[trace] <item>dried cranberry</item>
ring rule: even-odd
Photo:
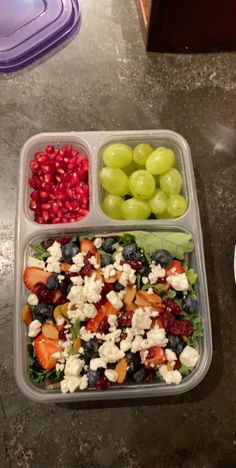
[[[157,281],[158,284],[164,284],[166,280],[166,278],[164,277],[159,277]]]
[[[189,336],[193,333],[194,327],[192,323],[190,321],[186,320],[174,320],[174,322],[170,325],[169,326],[168,331],[169,331],[175,335],[180,335]]]
[[[65,331],[66,331],[64,327],[62,327],[59,331],[59,336],[58,336],[60,340],[66,340]]]
[[[96,383],[96,390],[98,391],[102,391],[107,389],[109,385],[109,381],[108,380],[105,376],[106,375],[103,375],[99,377]]]
[[[100,333],[107,333],[108,330],[110,325],[109,325],[107,316],[105,316],[100,323],[97,329],[97,332]]]
[[[120,312],[117,318],[119,327],[122,328],[131,327],[132,323],[133,312],[131,311],[126,311],[124,312]]]
[[[64,237],[56,239],[56,241],[62,245],[64,245],[68,243],[70,243],[71,239],[71,237],[69,236],[64,236]]]
[[[175,362],[174,369],[175,371],[175,369],[178,370],[181,366],[180,360],[178,358]]]
[[[91,262],[90,264],[89,259],[94,255],[90,252],[89,252],[85,255],[84,260],[84,265],[82,269],[80,270],[80,274],[83,278],[88,275],[88,274],[91,269]]]
[[[166,299],[168,300],[164,300],[163,302],[166,306],[166,310],[171,312],[175,314],[176,313],[182,312],[181,311],[181,307],[177,304],[171,299]]]
[[[164,328],[168,331],[169,330],[169,326],[171,326],[172,322],[173,324],[175,319],[174,316],[171,312],[170,312],[166,310],[161,314],[161,320],[163,327]]]
[[[41,282],[39,282],[35,284],[34,288],[34,292],[37,296],[40,302],[42,302],[46,304],[52,303],[54,299],[54,292],[49,290],[45,284]]]
[[[142,267],[142,263],[138,261],[134,260],[126,260],[122,263],[125,263],[130,265],[132,269],[137,270],[141,269]]]
[[[146,372],[145,383],[151,382],[154,379],[155,375],[155,371],[152,369],[147,369]]]

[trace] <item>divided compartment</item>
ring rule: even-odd
[[[147,384],[136,384],[132,383],[112,386],[107,390],[103,392],[98,392],[95,390],[88,390],[77,392],[70,394],[63,394],[59,390],[45,390],[42,385],[36,385],[30,379],[27,372],[29,361],[27,354],[27,329],[20,317],[19,311],[24,303],[29,292],[22,286],[21,279],[28,257],[31,252],[30,244],[40,242],[49,238],[78,234],[89,230],[93,232],[97,235],[106,235],[130,231],[131,227],[123,227],[119,230],[115,227],[106,228],[103,225],[96,228],[89,226],[85,228],[62,231],[57,228],[50,232],[38,232],[26,238],[22,248],[17,270],[16,281],[16,305],[15,328],[15,371],[17,383],[21,391],[28,397],[33,400],[43,402],[77,401],[105,399],[105,400],[121,398],[140,397],[168,395],[176,395],[188,391],[194,387],[203,379],[210,365],[212,352],[211,345],[211,334],[209,309],[205,277],[205,273],[203,261],[197,240],[193,236],[194,246],[194,250],[189,257],[189,264],[198,271],[198,286],[197,293],[199,301],[199,311],[202,317],[204,325],[204,337],[199,339],[198,343],[200,355],[200,360],[190,376],[184,378],[180,384],[175,386],[169,385],[158,381]],[[141,228],[149,232],[166,231],[190,232],[182,227],[170,226],[163,224],[157,228],[154,228],[146,225]],[[137,225],[135,230],[141,230]]]
[[[54,227],[55,225],[47,223],[41,225],[34,220],[34,212],[29,208],[30,194],[34,189],[29,187],[28,179],[32,176],[32,172],[29,163],[34,158],[34,154],[38,151],[44,151],[48,145],[53,145],[57,148],[66,145],[72,145],[74,149],[83,152],[87,155],[89,162],[89,181],[88,181],[90,193],[89,198],[89,213],[80,220],[73,223],[59,223],[56,225],[62,227],[66,225],[77,226],[84,222],[89,215],[93,202],[92,178],[91,171],[92,162],[91,149],[88,143],[83,139],[77,136],[68,134],[40,134],[31,138],[27,141],[22,149],[21,154],[20,177],[20,210],[23,216],[36,226],[44,227]]]
[[[114,220],[105,214],[102,209],[102,202],[106,191],[101,186],[99,180],[99,172],[105,165],[102,159],[102,154],[105,148],[114,143],[123,143],[129,145],[133,150],[139,143],[148,143],[155,149],[162,146],[172,149],[176,157],[176,167],[181,173],[183,180],[183,187],[180,193],[187,199],[188,207],[185,213],[181,216],[173,219],[180,221],[186,216],[191,209],[192,198],[190,195],[189,179],[190,175],[189,161],[190,151],[186,142],[181,136],[174,132],[156,131],[151,134],[140,131],[139,133],[125,132],[116,132],[116,134],[103,139],[98,148],[96,185],[97,185],[99,197],[99,209],[103,216],[115,222],[130,222],[125,220]],[[137,222],[145,223],[151,221],[156,222],[162,222],[164,218],[157,218],[159,219],[137,220],[132,220],[131,222]]]

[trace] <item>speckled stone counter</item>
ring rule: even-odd
[[[54,56],[33,67],[16,74],[0,77],[0,262],[0,357],[0,443],[1,467],[75,468],[200,467],[236,467],[235,372],[236,368],[235,333],[235,317],[236,289],[233,276],[233,252],[236,241],[236,119],[235,90],[236,52],[188,55],[146,54],[134,2],[125,0],[81,0],[82,22],[80,32],[70,44]],[[15,208],[17,193],[17,168],[20,149],[25,140],[35,133],[46,131],[170,128],[181,133],[191,145],[202,222],[212,321],[214,351],[212,365],[207,376],[199,386],[187,394],[178,397],[147,400],[46,406],[29,402],[18,390],[14,382],[12,348],[12,320],[14,296],[14,265],[13,260]]]

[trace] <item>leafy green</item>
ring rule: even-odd
[[[27,347],[28,354],[31,359],[33,360],[35,356],[34,352],[34,348],[33,344],[28,344]]]
[[[85,232],[77,236],[76,237],[76,241],[82,242],[81,241],[86,238],[87,239],[91,240],[95,238],[95,237],[94,233],[87,231],[89,232]]]
[[[186,376],[188,375],[192,372],[192,368],[189,368],[182,364],[180,368],[179,367],[179,371],[182,375]]]
[[[141,275],[138,273],[137,272],[136,281],[137,289],[140,290],[141,288]]]
[[[128,233],[127,234],[123,234],[119,239],[119,244],[122,245],[127,245],[132,243],[135,242],[136,235]]]
[[[192,285],[190,285],[188,289],[189,292],[193,298],[193,299],[197,300],[197,296],[195,291]]]
[[[163,381],[163,378],[159,371],[158,372],[157,370],[156,375],[157,380],[159,380]]]
[[[30,245],[30,247],[34,250],[35,256],[38,260],[43,260],[43,261],[47,259],[50,255],[50,254],[45,247],[43,242],[37,245]]]
[[[202,337],[204,335],[204,331],[203,326],[202,319],[200,315],[190,314],[184,313],[186,312],[181,312],[180,316],[181,318],[189,321],[193,324],[194,328],[194,330],[191,336],[189,336],[187,340],[187,344],[194,347],[196,343],[196,341],[198,337]]]
[[[187,279],[189,284],[192,285],[196,283],[198,276],[198,274],[193,270],[195,269],[191,268],[186,271],[186,273]]]
[[[80,327],[81,325],[79,320],[78,320],[72,325],[71,329],[72,337],[73,341],[75,341],[79,334]]]
[[[182,232],[153,232],[151,233],[143,231],[134,231],[128,235],[134,235],[137,243],[139,247],[143,250],[145,254],[149,259],[154,252],[159,249],[165,249],[170,252],[171,255],[181,260],[183,260],[186,253],[193,251],[193,242],[191,234],[189,234]]]
[[[162,299],[164,300],[168,299],[172,299],[176,297],[176,291],[172,289],[168,289],[170,290],[166,291],[164,295],[162,295]]]

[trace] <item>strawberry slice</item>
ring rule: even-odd
[[[166,274],[167,276],[176,275],[183,273],[184,273],[184,270],[180,261],[176,260],[173,260],[166,269]]]
[[[47,279],[51,274],[52,273],[33,267],[27,267],[24,272],[23,276],[23,280],[25,284],[25,285],[29,290],[34,291],[34,286],[38,283],[42,283],[46,284]]]
[[[37,358],[40,363],[40,364],[44,370],[48,371],[54,368],[57,362],[57,358],[56,360],[52,355],[57,352],[62,350],[57,339],[53,339],[47,338],[42,334],[41,334],[36,337],[34,341],[35,353]]]
[[[87,254],[89,252],[93,255],[95,255],[97,251],[97,249],[95,245],[94,245],[92,241],[86,238],[85,238],[81,240],[80,245],[80,252],[83,253]]]
[[[96,332],[100,324],[105,317],[106,315],[102,305],[102,308],[99,310],[94,318],[89,319],[88,323],[87,321],[86,329],[93,333]]]
[[[144,364],[146,368],[157,368],[166,361],[166,356],[165,351],[162,347],[158,346],[153,346],[149,348],[141,350],[140,353],[141,360],[143,364]]]

